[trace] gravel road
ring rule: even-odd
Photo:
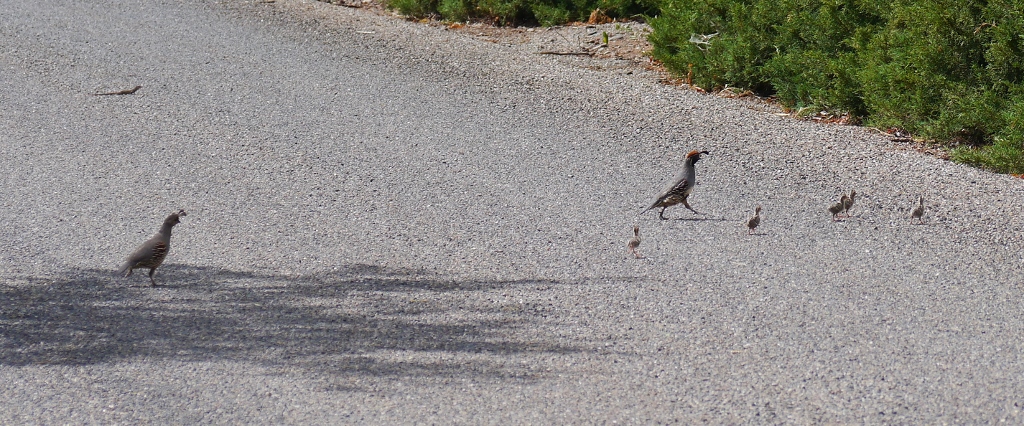
[[[613,60],[535,55],[516,45],[486,42],[467,34],[308,0],[249,1],[157,0],[6,0],[0,23],[0,424],[376,423],[495,424],[642,423],[1021,423],[1024,388],[1024,180],[967,168],[895,146],[869,129],[800,122],[746,102],[709,96],[659,84],[654,72],[628,70]],[[175,230],[170,256],[156,276],[162,287],[150,288],[144,273],[123,280],[114,273],[120,262],[178,208],[190,213]],[[704,217],[675,206],[661,222],[654,211],[635,218],[672,176],[689,149],[707,149],[690,202]],[[850,188],[861,194],[849,220],[833,222],[825,208]],[[644,259],[633,259],[624,246],[636,221],[642,230]],[[747,236],[744,224],[757,204],[764,208],[760,235]],[[909,215],[920,193],[927,202],[926,225],[911,225]],[[91,96],[142,85],[134,96]]]

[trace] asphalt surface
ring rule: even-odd
[[[588,59],[539,55],[439,28],[305,0],[273,2],[174,0],[5,0],[0,9],[0,424],[363,423],[561,424],[572,423],[1022,423],[1023,388],[1024,181],[960,166],[897,147],[869,129],[800,122],[751,105],[658,84],[654,75],[584,64]],[[169,259],[155,276],[162,287],[150,288],[144,273],[123,280],[114,273],[120,262],[178,208],[190,213],[175,230]],[[635,218],[672,176],[689,149],[707,150],[690,203],[706,216],[671,207],[664,222],[654,212]],[[825,208],[850,188],[861,194],[850,219],[833,223]],[[643,259],[634,259],[624,247],[635,221],[641,225]],[[920,193],[927,202],[926,225],[911,225],[909,215]],[[757,204],[764,207],[759,235],[747,236],[744,224]],[[134,96],[92,95],[142,85]]]

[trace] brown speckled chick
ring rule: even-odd
[[[757,206],[755,210],[755,215],[748,220],[747,224],[748,230],[748,234],[755,233],[755,230],[759,225],[761,221],[760,213],[761,211],[761,206]]]
[[[856,190],[851,190],[849,196],[844,199],[843,204],[843,210],[846,216],[847,217],[851,217],[849,210],[853,207],[855,199],[856,194]]]
[[[920,222],[919,223],[923,224],[923,217],[925,213],[925,207],[923,201],[923,195],[919,199],[919,204],[912,212],[911,216],[911,220],[912,224],[915,218]]]
[[[638,248],[641,242],[638,224],[633,226],[634,237],[630,239],[627,243],[627,247],[630,252],[637,258],[641,257],[638,251]]]
[[[847,202],[848,196],[844,194],[841,198],[840,201],[830,206],[828,210],[832,215],[832,220],[836,221],[837,216],[844,210],[844,206]]]

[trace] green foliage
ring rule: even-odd
[[[956,157],[964,160],[985,154],[1001,158],[997,162],[1019,161],[1024,134],[1020,124],[1024,114],[1024,96],[1020,96],[1024,82],[1024,3],[1020,0],[998,0],[963,2],[956,0],[899,0],[893,3],[876,0],[664,0],[660,16],[651,20],[653,55],[679,76],[692,72],[693,84],[711,90],[728,86],[744,87],[763,95],[775,95],[784,105],[849,114],[873,126],[902,128],[920,136],[957,145],[980,146],[995,144],[983,149],[961,148]]]
[[[869,121],[879,124],[902,127],[914,133],[937,139],[966,138],[972,143],[982,143],[985,136],[992,133],[984,124],[998,115],[983,102],[999,98],[984,90],[986,64],[982,40],[974,31],[981,14],[974,3],[938,0],[927,0],[896,6],[887,18],[887,25],[878,31],[861,54],[862,66],[861,78]]]
[[[988,42],[985,57],[988,63],[989,79],[996,82],[1005,82],[1013,84],[1024,84],[1024,38],[1024,8],[1019,1],[992,1],[989,8],[985,10],[984,22],[980,23],[975,31],[984,33],[988,35]]]
[[[951,157],[955,161],[964,163],[999,173],[1024,174],[1024,147],[1019,143],[1014,143],[1008,140],[997,139],[994,144],[979,148],[959,147],[953,150]]]
[[[387,0],[387,5],[404,15],[420,18],[431,15],[437,8],[437,0]]]
[[[467,0],[440,0],[437,8],[442,17],[447,20],[452,21],[464,21],[469,18],[471,11],[471,6]]]
[[[778,97],[783,100],[787,106],[796,108],[809,107],[820,110],[851,112],[857,115],[862,112],[864,108],[856,78],[856,57],[851,53],[843,53],[829,55],[817,50],[799,50],[776,56],[765,65],[765,70]]]
[[[1000,173],[1024,174],[1024,88],[1020,86],[1014,89],[1018,94],[1008,101],[1008,106],[1001,114],[1000,121],[1003,125],[999,132],[995,136],[993,144],[977,148],[966,146],[956,148],[952,153],[952,158],[956,161],[973,165]]]
[[[1009,100],[1007,108],[1003,110],[1002,119],[1004,126],[998,134],[996,138],[1018,145],[1024,149],[1024,85],[1018,85],[1013,89],[1014,96]]]
[[[607,15],[614,18],[623,18],[639,16],[657,12],[655,0],[387,0],[387,6],[405,15],[416,17],[437,16],[450,21],[464,21],[478,19],[505,25],[538,24],[544,26],[559,25],[574,21],[585,21],[594,9],[600,9]]]
[[[649,14],[656,13],[657,9],[657,5],[655,0],[600,0],[595,3],[591,1],[576,1],[577,9],[588,15],[586,16],[581,15],[580,20],[586,18],[593,9],[599,8],[606,14],[612,17],[629,18],[642,17],[643,14]]]
[[[543,26],[549,26],[558,25],[570,21],[570,11],[564,7],[555,6],[538,2],[531,6],[531,10],[538,23]]]
[[[692,67],[694,71],[693,80],[696,85],[708,89],[720,88],[727,85],[744,87],[759,91],[770,89],[760,67],[771,57],[775,50],[771,43],[770,12],[764,12],[775,3],[770,1],[752,2],[725,0],[694,1],[690,0],[666,0],[662,5],[662,14],[649,22],[654,30],[650,38],[654,48],[652,53],[671,69],[684,74]]]

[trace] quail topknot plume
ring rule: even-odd
[[[854,203],[854,199],[856,195],[856,191],[851,189],[849,196],[844,199],[843,204],[843,210],[846,216],[847,217],[851,217],[849,210],[853,207]]]
[[[912,212],[911,216],[911,220],[912,224],[915,218],[916,219],[923,224],[923,217],[925,213],[925,207],[923,201],[923,196],[920,196],[919,200],[919,204]]]
[[[641,239],[638,225],[634,225],[633,229],[634,237],[629,240],[627,244],[628,250],[637,258],[641,257],[638,251],[638,248],[641,242]]]
[[[164,221],[158,233],[142,244],[130,255],[129,255],[119,271],[125,277],[131,276],[134,269],[139,268],[150,268],[149,275],[151,282],[154,287],[157,285],[154,279],[154,274],[156,270],[162,263],[168,254],[170,247],[170,241],[172,228],[180,222],[180,218],[188,214],[183,210],[179,210],[179,212],[170,214]]]
[[[682,169],[673,181],[664,189],[651,206],[644,210],[640,214],[644,213],[655,208],[660,207],[659,217],[663,220],[668,219],[664,216],[664,212],[667,207],[679,204],[683,204],[689,210],[697,214],[701,214],[692,208],[688,203],[687,199],[694,187],[696,182],[695,169],[695,163],[701,159],[701,154],[709,155],[709,151],[699,151],[693,150],[687,154]]]
[[[760,215],[761,210],[761,206],[757,206],[755,210],[755,215],[748,220],[747,224],[748,230],[748,234],[751,234],[755,232],[755,228],[759,226],[761,220]]]

